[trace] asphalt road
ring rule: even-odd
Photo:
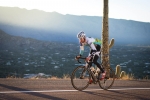
[[[101,89],[97,83],[96,85],[92,84],[86,89],[83,91],[78,91],[73,88],[71,84],[70,79],[0,79],[0,100],[150,100],[150,80],[125,80],[116,80],[112,88],[106,91]]]

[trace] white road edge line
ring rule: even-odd
[[[40,91],[1,91],[0,94],[5,94],[18,93],[37,93],[42,92],[40,93],[47,92],[75,92],[79,90],[42,90]],[[124,90],[150,90],[150,88],[122,88],[118,89],[108,89],[108,91],[111,90],[115,91]],[[104,90],[102,89],[87,89],[85,90],[82,91],[95,91]]]

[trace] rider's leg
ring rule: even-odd
[[[104,73],[104,69],[102,67],[97,61],[99,57],[100,56],[97,55],[93,56],[93,60],[92,61],[102,72],[103,73]]]
[[[93,59],[93,62],[96,66],[97,64],[97,66],[101,71],[102,72],[100,76],[100,80],[104,79],[106,75],[106,73],[102,67],[97,61],[99,57],[100,56],[95,55]]]

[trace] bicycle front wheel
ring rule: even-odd
[[[72,86],[76,89],[81,91],[85,89],[89,86],[89,83],[90,75],[87,69],[87,68],[84,67],[86,66],[77,66],[79,67],[75,68],[73,72],[72,71],[71,80]]]
[[[115,71],[114,73],[113,69],[110,68],[109,71],[109,78],[105,77],[103,80],[99,80],[99,85],[102,89],[106,90],[112,87],[113,84],[115,80]]]

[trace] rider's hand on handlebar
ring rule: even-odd
[[[86,62],[90,62],[88,61],[92,58],[89,56],[87,57],[86,58]]]
[[[79,55],[74,58],[77,60],[82,56]]]

